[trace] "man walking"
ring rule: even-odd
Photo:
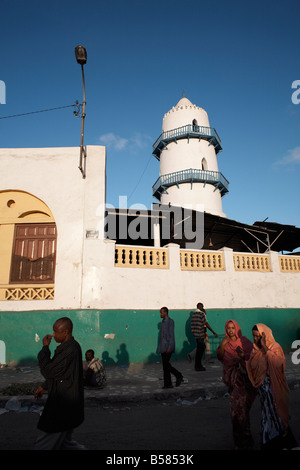
[[[160,316],[162,320],[160,331],[159,343],[158,348],[158,353],[160,353],[162,358],[163,369],[164,377],[164,388],[173,388],[171,377],[172,373],[176,378],[176,386],[179,386],[183,381],[183,377],[181,373],[173,367],[170,363],[170,359],[172,354],[175,350],[174,322],[168,315],[168,308],[163,306],[160,310]]]
[[[35,393],[35,398],[39,398],[44,394],[44,389],[48,389],[48,398],[37,426],[40,432],[35,445],[35,450],[84,449],[84,447],[72,440],[72,435],[73,429],[81,424],[84,419],[84,403],[83,380],[82,354],[80,345],[75,340],[72,335],[73,327],[72,321],[68,317],[64,317],[57,320],[53,326],[53,335],[47,334],[43,339],[43,347],[38,355],[38,359],[41,373],[46,379],[45,384],[37,389]],[[53,336],[59,345],[56,349],[52,359],[51,357],[49,346]]]
[[[202,358],[206,347],[205,344],[205,339],[206,327],[213,333],[215,337],[219,337],[213,330],[208,323],[206,317],[205,311],[202,303],[198,303],[197,308],[193,314],[191,318],[191,331],[195,338],[197,343],[197,347],[195,361],[195,371],[206,371],[205,367],[203,367],[202,362]]]

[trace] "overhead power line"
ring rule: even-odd
[[[52,108],[47,109],[43,110],[36,111],[19,114],[18,114],[7,116],[0,117],[0,119],[6,119],[11,118],[18,117],[35,114],[40,113],[57,110],[73,107],[77,107],[80,105],[77,103],[75,104]]]
[[[152,154],[149,158],[149,159],[139,179],[136,185],[132,191],[128,198],[128,202],[129,201],[139,185],[146,171],[152,157]]]

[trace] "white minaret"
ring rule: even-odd
[[[219,216],[226,217],[222,209],[222,196],[228,192],[229,183],[218,170],[217,154],[222,150],[220,139],[215,129],[210,127],[208,116],[205,110],[191,103],[187,98],[183,97],[171,110],[163,116],[162,133],[153,145],[153,155],[160,161],[160,175],[153,187],[153,196],[163,204],[169,204],[175,206],[190,208]]]

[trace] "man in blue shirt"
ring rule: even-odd
[[[161,354],[163,367],[164,379],[164,388],[172,388],[171,373],[176,377],[176,386],[179,386],[183,381],[183,377],[181,373],[173,367],[170,363],[170,359],[172,354],[175,350],[174,322],[168,315],[168,308],[163,306],[160,310],[160,316],[162,319],[159,341],[158,349],[158,353]]]

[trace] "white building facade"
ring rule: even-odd
[[[300,307],[300,259],[295,256],[284,256],[272,251],[261,253],[237,253],[225,247],[221,250],[186,250],[173,243],[160,247],[122,245],[114,240],[104,239],[106,179],[106,152],[103,146],[86,146],[86,179],[78,169],[79,148],[0,149],[1,170],[0,181],[0,284],[1,362],[34,361],[41,345],[37,339],[50,332],[55,319],[69,315],[74,323],[76,337],[80,340],[83,349],[93,348],[100,356],[104,351],[114,358],[120,345],[126,345],[131,362],[145,362],[156,359],[157,325],[160,321],[159,310],[164,305],[168,307],[176,325],[177,357],[185,357],[192,340],[186,334],[189,315],[198,302],[202,302],[210,316],[210,322],[219,334],[223,334],[225,321],[232,317],[239,322],[244,334],[250,335],[254,322],[264,322],[276,329],[285,348],[298,336]],[[165,185],[159,180],[156,195],[163,204],[203,206],[205,211],[222,216],[222,194],[225,190],[218,168],[217,155],[220,150],[220,141],[210,135],[199,139],[199,135],[188,140],[188,136],[167,143],[168,150],[160,143],[154,147],[154,151],[159,148],[160,178],[189,168],[200,171],[198,180]],[[163,133],[186,126],[191,114],[197,122],[190,125],[210,128],[206,112],[183,99],[178,103],[179,109],[166,113],[163,124]],[[209,181],[208,174],[200,172],[213,172]],[[213,175],[220,179],[213,182]]]

